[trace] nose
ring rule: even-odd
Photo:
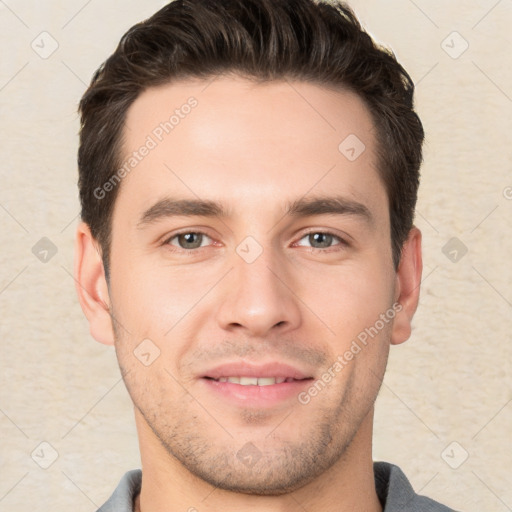
[[[221,303],[218,312],[218,321],[221,328],[230,331],[241,331],[245,336],[262,337],[271,335],[273,331],[283,334],[299,327],[301,322],[300,301],[293,291],[293,280],[286,268],[286,263],[278,261],[270,249],[266,249],[256,260],[250,263],[235,254],[233,260],[234,267],[225,280],[219,299]]]

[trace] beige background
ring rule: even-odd
[[[391,461],[401,466],[417,490],[461,511],[512,511],[512,337],[510,333],[512,313],[512,151],[512,1],[353,0],[352,5],[372,35],[391,46],[417,84],[417,106],[427,134],[417,221],[424,234],[424,276],[421,301],[412,338],[404,345],[392,348],[388,372],[376,406],[374,459]],[[78,212],[76,159],[78,120],[75,107],[94,70],[109,55],[126,29],[164,5],[164,1],[108,0],[0,0],[1,67],[0,72],[0,139],[2,146],[0,201],[1,244],[0,265],[0,511],[59,511],[93,512],[106,500],[125,471],[140,465],[131,404],[120,377],[113,349],[94,342],[77,301],[72,277],[73,241]],[[58,253],[41,253],[40,239],[49,238]],[[53,41],[59,48],[48,57]],[[461,243],[469,250],[461,259]]]

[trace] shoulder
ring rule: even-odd
[[[103,506],[99,508],[97,512],[133,512],[133,502],[136,496],[140,493],[142,477],[142,471],[139,469],[135,469],[127,472],[121,479],[118,485],[109,499]]]
[[[376,490],[379,498],[384,508],[383,512],[398,512],[402,511],[415,512],[458,512],[427,497],[416,494],[410,483],[404,473],[398,466],[385,462],[374,462],[374,471]]]

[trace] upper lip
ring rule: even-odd
[[[206,371],[203,377],[208,377],[216,379],[223,377],[245,376],[261,378],[268,377],[276,377],[293,378],[298,380],[313,377],[288,364],[277,362],[270,362],[262,365],[258,365],[242,361],[237,362],[225,363]]]

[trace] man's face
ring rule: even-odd
[[[392,331],[392,307],[397,297],[391,251],[388,199],[377,170],[375,127],[363,102],[352,92],[334,92],[314,84],[277,82],[257,86],[240,78],[221,78],[208,82],[179,82],[145,91],[127,112],[123,161],[144,145],[150,148],[121,182],[112,222],[110,301],[115,324],[117,357],[135,408],[142,443],[159,442],[168,456],[198,476],[218,487],[250,493],[277,494],[299,487],[342,460],[359,430],[371,421],[373,406],[384,373]],[[170,202],[183,200],[217,202],[226,215],[210,215],[206,208],[188,216],[174,211]],[[334,200],[316,204],[316,209],[298,208],[287,214],[289,206],[321,199]],[[280,377],[262,381],[222,382],[226,377]],[[161,127],[178,108],[172,128]],[[192,96],[197,101],[192,108],[182,108]],[[229,363],[240,367],[220,368]],[[352,348],[353,358],[344,354]]]

